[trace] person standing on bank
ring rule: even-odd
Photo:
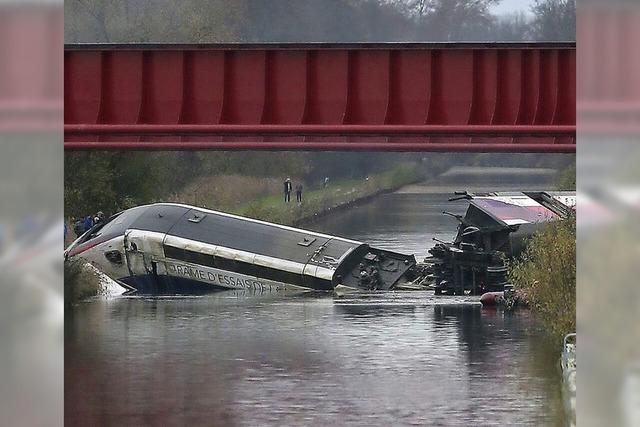
[[[302,201],[302,197],[303,187],[302,183],[299,183],[296,187],[296,199],[298,203],[301,203]]]
[[[286,203],[290,202],[290,199],[291,193],[293,189],[291,181],[289,177],[288,176],[284,182],[284,198]]]

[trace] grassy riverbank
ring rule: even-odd
[[[519,297],[523,299],[540,317],[551,336],[558,342],[565,334],[576,331],[576,230],[575,217],[564,220],[551,222],[542,230],[534,235],[528,243],[527,248],[521,257],[514,262],[510,271],[510,278],[515,287]]]
[[[403,163],[388,171],[363,179],[341,180],[330,183],[327,188],[313,188],[304,190],[302,203],[295,203],[295,194],[292,194],[292,202],[284,203],[282,193],[259,198],[251,202],[230,208],[232,213],[277,223],[289,225],[294,225],[314,217],[374,196],[381,193],[394,190],[408,184],[415,183],[425,178],[419,164],[413,163]]]
[[[303,221],[372,197],[383,192],[392,191],[405,185],[425,180],[427,167],[418,162],[403,162],[388,171],[371,174],[366,178],[348,179],[332,179],[325,189],[320,182],[312,186],[305,182],[302,203],[296,203],[295,191],[291,196],[293,200],[289,203],[284,203],[282,189],[282,179],[274,177],[258,177],[234,175],[221,175],[202,177],[192,182],[178,193],[167,198],[171,201],[196,205],[258,219],[288,225],[296,225]],[[295,176],[291,176],[294,186],[305,180]]]

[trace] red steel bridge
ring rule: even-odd
[[[64,136],[66,149],[249,149],[538,152],[575,152],[576,108],[576,43],[385,43],[375,44],[77,45],[66,45],[64,61]]]
[[[577,78],[577,108],[581,137],[602,139],[603,144],[612,137],[638,138],[640,131],[640,63],[630,47],[640,34],[640,9],[634,3],[583,1],[578,9],[578,40],[577,75],[574,44],[430,44],[254,46],[67,46],[64,57],[66,90],[62,88],[63,62],[60,52],[63,36],[62,8],[58,4],[2,3],[0,9],[0,137],[14,133],[58,131],[65,98],[65,148],[243,148],[260,144],[258,148],[357,148],[430,150],[575,151],[575,140],[570,128],[576,124],[571,98],[576,98],[573,81]],[[144,129],[146,125],[175,127],[189,125],[179,129]],[[379,131],[383,125],[386,132],[364,137],[361,132]],[[292,92],[304,85],[303,100]],[[300,125],[306,133],[287,134]],[[157,85],[169,82],[164,93]]]

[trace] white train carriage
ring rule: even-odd
[[[408,281],[413,273],[415,257],[369,247],[365,243],[195,207],[177,204],[161,203],[133,208],[113,216],[106,222],[93,228],[77,239],[65,252],[65,259],[81,259],[91,263],[110,277],[127,287],[140,293],[163,294],[199,293],[222,289],[262,289],[301,288],[319,290],[332,290],[337,286],[373,290],[385,290]]]

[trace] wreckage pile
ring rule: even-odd
[[[469,200],[469,206],[464,216],[443,212],[459,220],[458,231],[453,242],[439,242],[429,251],[431,256],[425,259],[421,269],[432,284],[436,294],[463,295],[467,293],[474,295],[480,295],[484,293],[508,290],[511,286],[508,282],[508,259],[518,255],[524,250],[525,241],[547,222],[567,217],[574,214],[575,204],[575,192],[497,192],[480,195],[476,195],[466,192],[459,192],[450,201],[465,199]]]

